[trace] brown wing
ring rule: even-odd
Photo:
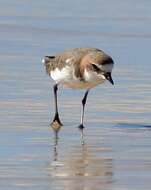
[[[55,70],[55,68],[57,68],[61,70],[61,69],[67,65],[72,64],[75,62],[76,62],[75,57],[71,52],[64,52],[64,53],[56,55],[57,56],[45,56],[43,60],[42,61],[44,64],[46,71],[47,74],[50,75],[51,71]]]
[[[73,49],[68,51],[67,51],[60,54],[58,54],[54,56],[45,56],[43,60],[42,61],[44,64],[46,71],[46,72],[49,76],[51,72],[52,71],[56,68],[60,69],[60,70],[65,66],[71,64],[69,65],[73,64],[77,64],[80,62],[80,58],[81,57],[78,50],[77,52],[77,49]]]
[[[81,78],[81,73],[79,65],[80,65],[81,60],[83,57],[85,55],[91,52],[92,51],[101,51],[94,48],[75,48],[77,49],[72,49],[68,51],[66,51],[60,54],[58,54],[54,56],[46,56],[43,60],[44,66],[45,64],[46,72],[49,76],[51,72],[52,71],[56,68],[60,69],[61,70],[64,66],[73,64],[75,69],[75,75],[79,78]]]

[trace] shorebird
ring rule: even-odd
[[[57,95],[58,85],[61,84],[71,88],[84,89],[86,89],[86,91],[82,101],[81,122],[79,126],[82,132],[82,138],[83,136],[83,132],[84,124],[83,126],[84,118],[84,114],[85,106],[88,94],[91,88],[103,83],[106,79],[107,80],[113,85],[114,83],[111,74],[113,67],[114,63],[112,58],[104,52],[102,50],[94,48],[75,48],[77,49],[72,49],[55,55],[53,56],[45,56],[42,61],[44,63],[46,70],[46,72],[55,82],[53,89],[54,89],[55,111],[55,115],[52,124],[56,124],[56,126],[61,126],[62,124],[60,119],[59,116],[57,100]]]

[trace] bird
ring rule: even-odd
[[[111,75],[114,64],[112,57],[107,54],[102,50],[97,48],[91,48],[87,47],[85,48],[76,48],[63,51],[65,52],[58,53],[52,56],[46,56],[42,59],[42,63],[44,64],[46,72],[55,82],[54,86],[53,86],[55,106],[55,114],[52,122],[51,125],[55,124],[55,126],[62,126],[62,123],[59,116],[58,106],[57,93],[59,84],[60,85],[66,86],[70,88],[77,89],[85,89],[85,93],[83,98],[82,100],[81,121],[79,127],[79,128],[82,132],[82,138],[83,140],[84,118],[85,107],[86,103],[88,94],[91,89],[96,86],[103,83],[107,80],[114,86],[114,82]]]

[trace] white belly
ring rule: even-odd
[[[51,71],[51,75],[52,79],[56,81],[56,83],[61,84],[62,84],[71,88],[77,88],[84,89],[84,88],[88,89],[93,87],[104,82],[105,80],[106,79],[102,77],[98,77],[96,73],[92,73],[85,71],[84,74],[84,81],[78,79],[74,74],[73,68],[71,66],[67,66],[60,70],[57,68],[53,71]]]

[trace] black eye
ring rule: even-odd
[[[92,64],[93,70],[98,73],[101,71],[99,67],[94,64]]]

